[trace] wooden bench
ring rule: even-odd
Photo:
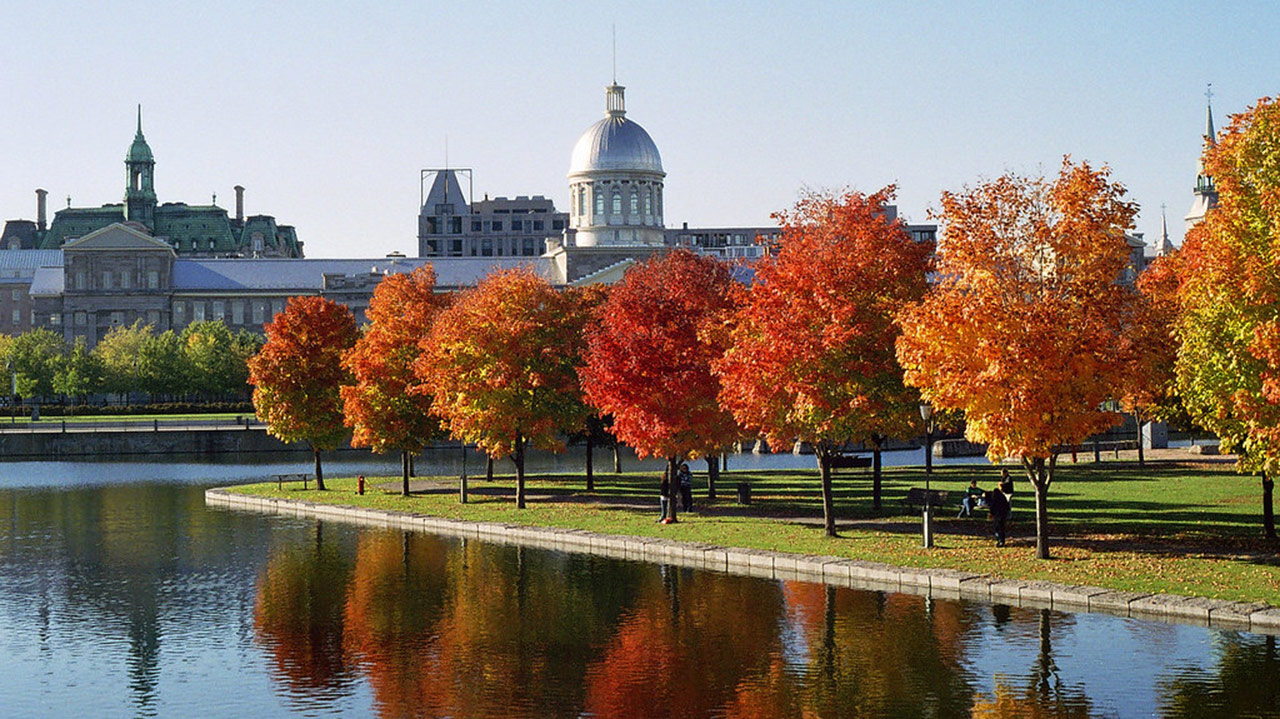
[[[929,506],[934,507],[945,506],[948,494],[947,490],[929,490],[918,488],[910,488],[906,496],[903,500],[903,505],[911,512],[917,511],[924,506],[927,500]]]
[[[310,473],[288,473],[284,474],[276,474],[272,475],[273,479],[278,482],[278,489],[282,490],[283,483],[287,481],[302,481],[304,484],[304,490],[307,489],[307,484],[311,477]]]
[[[837,454],[830,457],[829,464],[831,470],[842,469],[865,468],[872,466],[872,458],[864,456]]]

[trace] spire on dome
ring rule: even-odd
[[[1211,102],[1212,94],[1211,83],[1209,83],[1205,92],[1207,103],[1206,127],[1204,136],[1206,145],[1216,145],[1216,135],[1213,122]]]
[[[137,107],[137,122],[136,139],[143,139],[142,120],[141,111],[141,107],[140,102]]]

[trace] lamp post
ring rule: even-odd
[[[16,368],[11,357],[6,362],[7,368],[11,374],[11,391],[9,401],[11,412],[11,424],[16,424]]]
[[[922,530],[923,548],[929,548],[933,546],[933,536],[931,524],[931,499],[930,482],[932,470],[932,419],[933,409],[930,403],[922,402],[919,407],[920,415],[925,424],[926,434],[925,457],[925,495],[922,513]]]

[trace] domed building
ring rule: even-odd
[[[573,244],[579,247],[651,247],[663,245],[663,183],[665,176],[658,148],[648,133],[637,123],[626,117],[624,87],[614,83],[606,88],[606,117],[595,123],[582,134],[573,148],[568,175],[570,186],[570,226],[574,232]]]

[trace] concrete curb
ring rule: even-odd
[[[478,538],[488,542],[523,545],[623,559],[654,562],[771,579],[808,581],[858,589],[899,592],[945,599],[967,599],[1030,608],[1050,608],[1063,611],[1101,613],[1153,621],[1280,635],[1280,609],[1260,602],[1250,603],[1165,594],[1148,594],[1026,580],[1013,580],[956,570],[908,568],[858,560],[729,547],[645,537],[602,534],[580,530],[455,520],[408,512],[369,509],[254,496],[214,488],[205,491],[205,504],[293,516],[309,516],[383,528],[392,527],[454,536]]]

